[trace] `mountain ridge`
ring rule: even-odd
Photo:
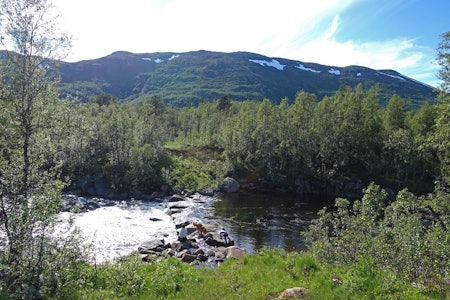
[[[344,84],[354,86],[361,83],[366,90],[378,83],[380,87],[379,100],[384,105],[394,93],[408,101],[412,107],[419,107],[425,102],[435,101],[433,87],[392,70],[376,70],[362,66],[353,65],[345,67],[331,66],[276,57],[268,57],[260,54],[248,52],[235,52],[229,53],[200,50],[199,51],[181,52],[134,53],[126,51],[117,51],[107,56],[95,59],[76,62],[61,62],[60,68],[61,74],[60,92],[63,97],[70,96],[85,101],[90,97],[103,93],[108,93],[123,101],[132,101],[144,95],[159,95],[165,103],[178,107],[191,104],[196,105],[204,101],[214,101],[225,95],[234,100],[257,100],[268,99],[277,104],[285,97],[292,103],[297,92],[301,90],[316,94],[319,99],[332,95]]]

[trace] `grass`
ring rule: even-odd
[[[196,191],[198,191],[205,187],[212,188],[218,188],[218,180],[224,176],[225,170],[224,162],[220,159],[220,153],[215,149],[211,149],[203,147],[189,147],[177,142],[168,142],[164,147],[171,152],[170,157],[172,166],[172,170],[169,177],[169,181],[171,185]]]
[[[239,260],[229,260],[215,269],[195,267],[182,262],[174,257],[150,264],[142,264],[134,257],[104,266],[89,267],[90,274],[83,279],[79,295],[73,296],[79,299],[190,299],[264,299],[288,288],[301,287],[306,289],[306,299],[447,299],[450,295],[450,288],[445,291],[416,287],[411,283],[399,281],[393,272],[377,269],[369,260],[346,266],[319,263],[307,253],[287,252],[280,249],[265,249],[260,252],[246,256]]]

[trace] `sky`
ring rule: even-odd
[[[135,53],[174,52],[184,52],[202,50],[225,52],[248,51],[274,58],[281,58],[341,67],[352,65],[358,65],[376,69],[392,69],[412,78],[434,86],[439,84],[436,74],[440,68],[436,63],[437,51],[443,33],[450,31],[450,0],[231,0],[225,1],[205,0],[54,0],[52,2],[61,15],[58,23],[61,29],[72,37],[72,47],[65,61],[71,62],[99,58],[117,51],[127,51]]]

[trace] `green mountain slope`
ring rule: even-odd
[[[380,83],[380,103],[384,103],[395,93],[411,103],[411,107],[418,107],[424,102],[433,101],[435,96],[432,87],[411,79],[392,70],[376,70],[359,66],[350,66],[342,68],[302,62],[281,58],[269,58],[258,54],[245,52],[226,53],[203,51],[180,53],[157,53],[137,54],[121,51],[102,58],[71,63],[63,63],[60,67],[62,75],[61,96],[75,96],[84,101],[89,97],[104,93],[109,93],[124,101],[130,101],[146,94],[155,94],[160,96],[164,102],[178,107],[190,104],[197,104],[202,101],[212,101],[226,95],[235,100],[260,100],[267,98],[276,103],[286,97],[292,102],[297,92],[302,90],[316,94],[319,99],[332,94],[344,83],[354,86],[361,82],[366,89]]]

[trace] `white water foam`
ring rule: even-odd
[[[137,250],[140,244],[153,237],[164,239],[166,243],[177,239],[177,235],[174,223],[171,217],[164,213],[164,204],[134,201],[130,203],[122,203],[118,205],[106,207],[102,207],[95,210],[77,214],[65,212],[60,215],[64,218],[72,218],[76,227],[80,229],[81,234],[87,243],[92,244],[94,251],[94,258],[96,262],[112,261],[114,259],[126,255]],[[153,221],[149,219],[154,217]]]

